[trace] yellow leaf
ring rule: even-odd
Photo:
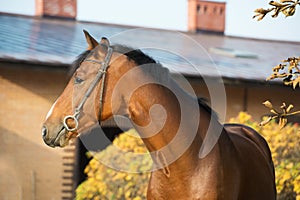
[[[261,124],[258,125],[262,126],[266,125],[268,123],[272,120],[272,117],[268,117],[267,119],[259,123]]]
[[[263,101],[263,105],[267,107],[268,108],[272,109],[273,107],[272,103],[268,100],[264,102]]]
[[[126,177],[125,175],[125,180],[128,181],[129,181],[133,178],[132,177],[131,175],[127,175]]]
[[[298,77],[292,81],[293,86],[293,90],[294,89],[298,86],[300,81],[300,77]]]
[[[286,168],[289,169],[293,168],[294,164],[292,163],[288,163],[290,164],[286,165]]]
[[[125,197],[128,198],[131,196],[131,192],[129,191],[128,190],[125,194]]]
[[[294,107],[291,103],[286,110],[287,113],[291,111]]]
[[[274,109],[271,109],[270,112],[276,115],[280,114]]]
[[[283,7],[284,5],[275,1],[270,1],[269,4],[276,7]]]
[[[279,124],[281,130],[287,123],[287,118],[283,117],[280,117],[279,120]]]

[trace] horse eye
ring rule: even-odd
[[[74,83],[77,84],[79,84],[83,82],[84,80],[78,77],[75,77]]]

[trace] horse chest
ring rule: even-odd
[[[203,174],[198,173],[188,176],[184,178],[180,177],[173,177],[168,178],[161,176],[152,176],[149,185],[148,189],[147,200],[165,200],[174,199],[187,200],[214,199],[218,199],[217,185],[218,183],[211,180],[217,180],[215,177],[215,173],[208,172]],[[171,175],[172,177],[172,172]]]

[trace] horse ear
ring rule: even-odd
[[[98,42],[85,30],[83,30],[83,31],[85,35],[86,40],[88,44],[88,46],[87,50],[91,50],[95,48],[98,44]]]
[[[110,42],[109,41],[106,37],[102,37],[100,43],[101,44],[107,47],[111,46],[110,45]]]

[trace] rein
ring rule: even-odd
[[[113,51],[113,48],[109,47],[108,46],[108,51],[105,58],[103,62],[95,60],[89,59],[82,61],[85,62],[91,62],[96,63],[101,65],[101,66],[97,73],[95,78],[85,94],[83,98],[79,104],[75,109],[75,111],[73,115],[69,115],[64,118],[63,123],[64,127],[67,131],[72,132],[76,131],[78,128],[78,121],[80,116],[80,112],[82,109],[85,103],[90,96],[96,86],[101,79],[102,79],[102,84],[100,90],[100,101],[99,116],[99,120],[101,120],[102,109],[103,105],[103,100],[104,86],[106,75],[107,69],[109,65]],[[70,127],[67,123],[68,120],[72,120],[76,123],[74,127]]]

